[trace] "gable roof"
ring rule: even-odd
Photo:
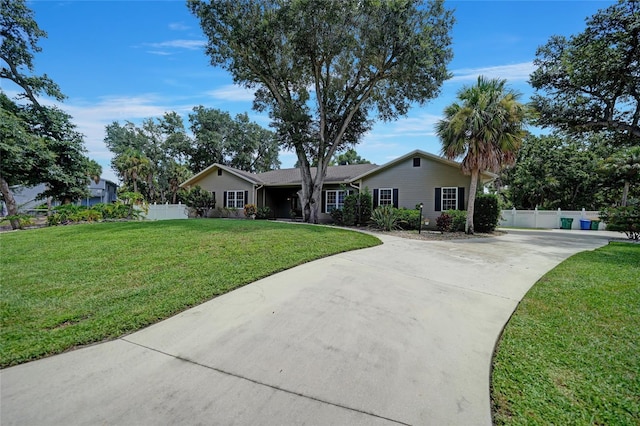
[[[370,176],[392,167],[410,158],[418,157],[422,157],[426,159],[442,163],[443,164],[457,168],[460,168],[460,163],[417,149],[406,154],[380,166],[374,169],[366,171],[359,175],[355,176],[352,180],[359,180],[365,177]],[[488,171],[484,171],[480,174],[487,178],[494,179],[499,176]]]
[[[219,169],[224,170],[246,181],[253,184],[262,184],[262,182],[257,178],[256,174],[249,172],[244,171],[217,163],[215,163],[180,184],[180,187],[188,186]]]
[[[294,186],[302,184],[302,178],[300,168],[278,169],[261,173],[253,173],[244,171],[216,163],[213,164],[181,184],[181,187],[188,186],[219,169],[224,170],[252,184],[270,186]],[[329,166],[324,182],[328,184],[345,183],[351,182],[355,176],[376,168],[380,166],[373,164],[359,164],[355,165]],[[311,167],[311,173],[314,177],[317,168]]]

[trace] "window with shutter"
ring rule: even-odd
[[[441,207],[443,211],[450,210],[454,210],[458,209],[458,187],[442,187],[441,190],[442,197],[441,200]]]
[[[381,188],[380,190],[379,188],[378,202],[378,206],[391,205],[393,205],[393,189],[391,188]]]
[[[237,190],[225,191],[225,207],[233,209],[243,209],[245,204],[246,197],[247,191]]]

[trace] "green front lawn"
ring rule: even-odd
[[[334,228],[264,221],[207,219],[150,222],[106,223],[49,228],[0,234],[0,366],[5,367],[61,352],[77,346],[113,338],[137,330],[248,283],[303,263],[333,254],[380,244],[378,239],[369,235]]]
[[[506,328],[495,354],[492,382],[492,398],[495,423],[513,425],[591,425],[640,425],[640,244],[612,243],[600,249],[575,255],[544,276],[530,291],[520,304]]]

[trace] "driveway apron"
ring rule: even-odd
[[[412,240],[383,235],[381,246],[332,256],[279,273],[217,298],[129,336],[0,371],[0,424],[9,425],[139,424],[144,425],[178,424],[441,425],[491,425],[489,378],[493,348],[502,329],[524,294],[543,274],[574,253],[600,247],[618,234],[592,231],[511,231],[500,237],[445,241]]]

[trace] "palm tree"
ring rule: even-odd
[[[178,163],[174,161],[170,161],[168,168],[168,175],[169,191],[171,195],[173,204],[176,204],[178,192],[180,188],[179,185],[183,182],[187,180],[192,174],[188,168],[184,165]]]
[[[455,102],[444,110],[445,118],[436,124],[436,131],[442,142],[442,153],[446,158],[454,160],[464,156],[461,165],[462,171],[471,177],[465,230],[467,234],[473,234],[474,230],[473,222],[474,206],[479,176],[481,171],[499,172],[503,166],[513,164],[525,133],[524,128],[526,112],[526,107],[518,101],[520,94],[506,88],[506,80],[498,79],[488,79],[480,75],[474,86],[464,86],[457,94],[459,102]]]
[[[148,180],[149,175],[151,174],[151,165],[150,160],[141,153],[132,149],[128,149],[114,160],[114,166],[122,176],[125,184],[131,182],[133,185],[133,191],[138,193],[137,183],[139,179]]]

